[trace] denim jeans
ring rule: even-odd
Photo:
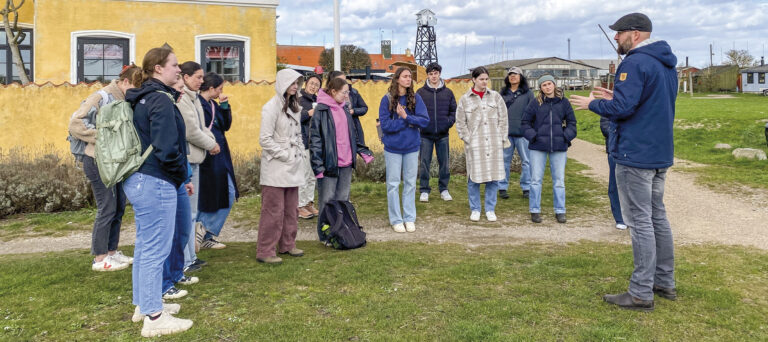
[[[609,173],[609,182],[608,193],[612,214],[616,223],[619,224],[623,224],[624,222],[622,217],[620,201],[616,182],[615,171],[616,164],[612,156],[608,153]]]
[[[664,288],[675,288],[674,269],[674,251],[673,238],[670,224],[666,217],[665,207],[663,201],[665,179],[667,169],[643,169],[617,164],[615,170],[622,210],[622,215],[630,230],[634,262],[634,270],[631,277],[628,292],[633,296],[642,300],[652,300],[654,296],[652,290],[653,285]]]
[[[554,210],[556,214],[562,213],[566,213],[565,202],[566,197],[564,179],[564,174],[567,158],[567,152],[546,152],[534,150],[530,150],[531,180],[529,199],[529,213],[541,213],[541,202],[542,180],[547,161],[549,159],[551,178],[552,176]]]
[[[393,153],[384,151],[386,170],[386,182],[388,206],[388,216],[391,225],[407,222],[415,222],[416,216],[415,198],[416,180],[418,168],[418,151],[405,154]],[[402,213],[400,209],[400,199],[399,188],[402,179],[403,185],[402,198],[403,208]]]
[[[497,181],[492,181],[484,183],[475,183],[468,178],[468,193],[470,209],[472,211],[476,211],[481,212],[480,195],[480,185],[485,183],[485,212],[495,212],[495,208],[497,201],[497,194],[499,185]]]
[[[510,147],[504,149],[504,165],[506,174],[506,178],[498,182],[499,190],[508,190],[510,173],[511,162],[513,158],[516,149],[521,160],[521,171],[519,183],[522,191],[530,191],[530,164],[529,157],[528,140],[523,137],[514,137],[510,136],[509,139],[511,143]]]
[[[175,226],[178,197],[177,192],[171,183],[151,176],[136,172],[126,179],[123,184],[125,193],[133,206],[136,226],[136,237],[132,275],[133,304],[140,306],[141,314],[150,314],[162,311],[162,289],[164,264],[170,252]]]
[[[125,210],[126,202],[126,196],[123,190],[122,182],[117,184],[111,188],[106,188],[99,175],[98,170],[93,158],[86,156],[83,159],[83,166],[84,172],[91,185],[97,207],[97,214],[94,223],[92,235],[92,244],[91,251],[92,255],[101,255],[106,254],[110,251],[116,251],[118,246],[122,219]]]
[[[439,177],[438,186],[440,192],[447,190],[450,179],[449,146],[449,136],[436,139],[421,137],[421,143],[419,155],[419,167],[420,193],[430,193],[431,189],[429,185],[433,146],[437,157],[439,168]]]
[[[338,177],[334,177],[324,176],[324,178],[318,179],[318,210],[322,213],[324,207],[327,202],[333,200],[349,201],[352,176],[354,171],[351,167],[338,168]],[[318,237],[320,241],[325,241],[322,231],[322,223],[318,219],[317,228]]]
[[[228,176],[229,207],[220,209],[214,212],[204,212],[200,211],[197,216],[199,222],[201,222],[206,231],[204,236],[204,240],[210,239],[219,235],[235,201],[235,187],[233,182],[231,176]]]
[[[195,236],[190,234],[190,227],[192,223],[190,212],[190,199],[183,185],[177,189],[177,201],[175,217],[175,225],[171,250],[165,261],[165,266],[163,272],[163,285],[162,290],[164,294],[169,289],[184,276],[183,271],[185,265],[184,252],[188,241]]]
[[[199,164],[192,164],[191,162],[192,174],[191,182],[194,186],[194,193],[189,197],[190,205],[190,219],[189,236],[190,236],[184,249],[184,267],[191,266],[197,258],[195,250],[195,223],[197,220],[198,210],[197,212],[198,204],[198,195],[200,184],[200,171]]]

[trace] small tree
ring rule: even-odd
[[[341,72],[349,73],[351,69],[361,69],[371,65],[370,57],[365,49],[352,45],[341,45]],[[320,56],[319,62],[323,69],[329,71],[334,70],[334,58],[333,49],[325,49]]]
[[[749,54],[747,50],[737,50],[733,49],[726,52],[727,61],[726,64],[732,65],[736,65],[740,68],[745,68],[753,65],[754,60],[753,56]]]
[[[24,40],[26,35],[18,25],[18,11],[24,4],[26,0],[21,0],[17,6],[14,0],[5,0],[4,6],[0,12],[3,18],[4,27],[8,42],[12,55],[12,59],[15,67],[19,74],[20,79],[23,84],[29,83],[30,81],[23,63],[18,46]],[[10,19],[10,18],[11,14],[14,16],[12,25]]]

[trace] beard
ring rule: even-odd
[[[632,48],[632,44],[631,37],[627,37],[625,40],[618,42],[617,41],[618,45],[617,52],[622,55],[626,55],[631,49]]]

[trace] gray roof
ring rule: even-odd
[[[576,60],[569,60],[552,56],[554,57],[532,58],[526,59],[508,60],[484,66],[489,69],[502,67],[503,68],[509,68],[515,66],[520,67],[528,65],[533,64],[546,60],[551,59],[555,59],[570,63],[582,65],[587,67],[596,69],[600,69],[599,67],[586,63]]]
[[[768,72],[768,65],[763,65],[761,66],[756,66],[744,69],[743,69],[739,72],[744,73],[763,72]]]
[[[575,60],[575,62],[584,63],[582,64],[590,65],[594,66],[601,70],[609,70],[610,63],[613,62],[617,69],[620,62],[618,59],[578,59],[580,60]]]

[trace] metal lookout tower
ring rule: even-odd
[[[438,62],[436,43],[436,37],[434,29],[437,19],[434,12],[428,9],[424,9],[416,14],[417,18],[417,33],[415,47],[415,60],[418,65],[425,66],[433,62]]]

